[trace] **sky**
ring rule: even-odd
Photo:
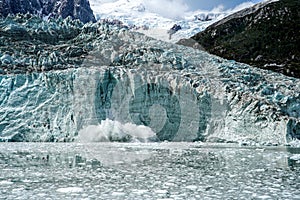
[[[199,10],[197,9],[206,10],[211,10],[214,8],[221,6],[223,6],[225,10],[230,9],[232,9],[241,4],[246,2],[257,3],[263,1],[261,0],[222,0],[185,0],[181,2],[183,2],[186,3],[189,7],[190,10]],[[178,0],[174,0],[172,1],[176,1]]]
[[[146,7],[148,9],[165,17],[172,18],[178,18],[182,17],[183,13],[196,11],[199,10],[204,10],[218,12],[232,10],[236,11],[244,8],[249,7],[256,3],[263,1],[264,0],[144,0],[143,3]],[[134,1],[130,0],[128,1]]]

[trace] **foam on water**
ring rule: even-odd
[[[142,125],[138,125],[130,123],[127,123],[123,124],[117,121],[109,120],[111,119],[105,119],[107,120],[102,120],[100,124],[98,125],[90,125],[85,127],[79,131],[79,134],[77,140],[79,142],[102,142],[117,141],[121,141],[125,142],[132,141],[138,142],[138,141],[142,142],[146,142],[152,140],[156,137],[156,133],[151,130],[151,128]]]

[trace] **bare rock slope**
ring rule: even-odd
[[[300,42],[300,0],[282,0],[278,1],[270,1],[258,4],[253,7],[245,9],[229,16],[210,26],[204,31],[197,34],[191,38],[194,42],[183,40],[178,43],[191,46],[197,43],[199,48],[203,47],[206,51],[224,58],[234,60],[252,65],[260,68],[267,69],[282,73],[291,76],[300,78],[300,50],[299,46]]]
[[[73,19],[78,19],[84,23],[90,22],[90,21],[94,22],[96,21],[92,11],[88,0],[0,0],[0,16],[5,17],[10,14],[17,14],[19,13],[24,14],[28,13],[37,15],[41,17],[45,17],[47,18],[52,17],[56,18],[60,17],[65,18],[69,16]]]

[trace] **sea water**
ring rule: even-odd
[[[300,199],[300,149],[289,147],[247,147],[236,144],[175,143],[167,143],[0,143],[0,199],[175,199]]]

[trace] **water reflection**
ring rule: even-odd
[[[138,165],[153,164],[163,162],[170,163],[175,166],[184,165],[191,168],[197,169],[201,168],[224,169],[232,169],[236,166],[242,166],[248,168],[254,168],[266,166],[270,168],[289,168],[294,169],[300,167],[300,148],[284,147],[261,147],[257,148],[251,147],[244,147],[221,145],[189,145],[188,143],[160,144],[156,143],[148,144],[124,144],[118,143],[110,144],[104,143],[100,145],[96,143],[92,143],[83,145],[74,149],[69,145],[72,148],[61,149],[55,152],[50,150],[49,152],[39,149],[36,145],[32,144],[32,149],[17,149],[13,151],[5,150],[0,147],[0,164],[15,167],[33,166],[46,165],[50,166],[81,167],[88,167],[92,168],[103,167],[113,167],[117,168],[124,165],[140,164]]]

